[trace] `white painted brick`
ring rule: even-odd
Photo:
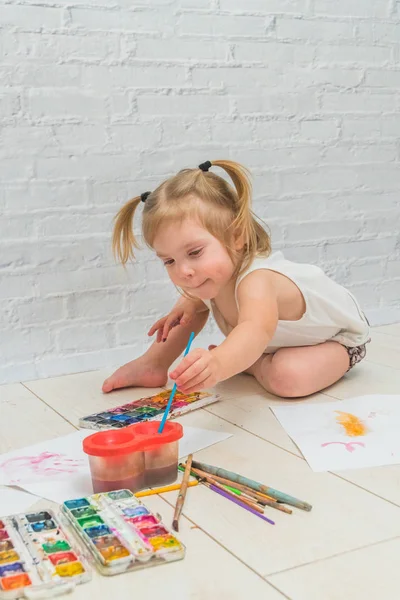
[[[183,8],[210,8],[210,1],[212,0],[179,0],[179,6]]]
[[[381,279],[384,275],[384,267],[381,260],[377,261],[378,260],[372,261],[372,260],[367,263],[362,265],[358,265],[354,264],[349,267],[349,273],[351,281],[371,281],[371,279]]]
[[[121,291],[99,290],[97,291],[91,291],[78,294],[71,294],[67,299],[67,315],[69,318],[90,319],[95,319],[101,317],[108,320],[112,319],[123,310],[125,294]]]
[[[280,139],[285,144],[287,144],[287,140],[295,137],[298,132],[298,124],[289,120],[271,120],[269,121],[256,121],[254,125],[254,138],[264,143],[267,143],[271,140],[275,140],[276,144]]]
[[[117,343],[122,345],[127,344],[131,344],[135,340],[140,340],[144,343],[147,342],[151,343],[154,339],[153,337],[149,338],[146,334],[156,319],[153,315],[147,318],[143,317],[132,318],[125,320],[116,323],[116,335]],[[172,301],[171,306],[172,308],[173,303]]]
[[[250,37],[263,36],[271,22],[269,18],[264,19],[257,16],[231,15],[215,15],[193,14],[183,14],[178,26],[179,33],[188,35],[192,34],[201,35],[231,37],[250,36]]]
[[[45,87],[46,88],[54,86],[58,88],[67,87],[80,87],[82,83],[81,66],[71,64],[43,65],[33,65],[19,64],[14,71],[12,79],[12,84],[18,86],[27,86],[37,88]]]
[[[330,112],[366,113],[376,113],[380,114],[387,111],[392,111],[396,109],[396,95],[392,94],[360,92],[327,92],[322,94],[321,102],[323,111]]]
[[[333,120],[316,120],[305,120],[300,123],[300,137],[310,140],[325,141],[323,140],[333,139],[337,138],[339,131],[337,122]]]
[[[126,124],[122,125],[114,125],[111,130],[110,135],[111,141],[113,146],[118,149],[133,148],[147,148],[156,146],[159,144],[161,137],[161,127],[155,129],[154,124],[138,124],[130,125]]]
[[[21,158],[11,158],[9,159],[3,159],[0,163],[0,180],[20,180],[26,178],[32,177],[33,173],[33,166],[29,160]]]
[[[369,257],[374,258],[378,256],[384,257],[393,252],[396,245],[396,237],[388,237],[369,240],[362,240],[351,242],[329,244],[326,249],[326,255],[328,260],[350,260],[358,258],[364,259]]]
[[[366,212],[372,215],[377,211],[390,211],[390,214],[396,214],[393,209],[397,210],[400,206],[400,198],[397,192],[385,192],[379,191],[375,193],[369,193],[364,191],[362,192],[357,192],[345,197],[346,205],[347,210]]]
[[[282,89],[288,87],[288,89],[306,87],[337,87],[350,88],[358,86],[362,82],[363,72],[361,69],[330,68],[320,68],[310,69],[309,67],[302,69],[290,69],[285,71],[282,77],[281,85]]]
[[[86,179],[94,176],[98,181],[109,181],[113,179],[127,179],[131,180],[134,173],[132,156],[128,154],[91,154],[84,156],[77,156],[73,155],[69,158],[64,157],[58,158],[43,158],[36,160],[36,170],[38,178],[43,179],[63,179],[67,180],[80,179]]]
[[[17,309],[18,316],[21,321],[25,325],[44,323],[49,323],[63,319],[64,313],[64,307],[63,309],[64,302],[62,298],[53,297],[55,298],[33,299],[20,304]]]
[[[53,347],[50,331],[46,328],[41,327],[37,329],[5,330],[2,333],[2,337],[5,341],[4,348],[2,352],[2,362],[8,362],[15,361],[24,362],[32,357],[32,349],[34,349],[36,359],[39,359],[43,353],[51,351]]]
[[[390,115],[384,116],[379,120],[378,124],[380,127],[380,131],[383,137],[394,137],[396,138],[400,136],[400,114],[396,114],[394,115]]]
[[[211,126],[212,120],[204,117],[197,121],[190,119],[183,123],[181,119],[177,120],[176,116],[169,119],[163,118],[162,123],[162,146],[181,145],[183,139],[189,138],[192,143],[204,143],[211,140]],[[240,124],[235,120],[235,127],[240,129]],[[219,139],[215,141],[223,141]]]
[[[302,40],[306,41],[313,40],[330,41],[349,40],[354,39],[354,28],[352,23],[348,22],[342,22],[328,21],[316,19],[305,19],[277,18],[276,28],[276,32],[278,39],[297,40]]]
[[[350,169],[330,167],[316,167],[313,171],[297,172],[291,172],[285,173],[280,176],[281,182],[281,192],[288,193],[316,191],[325,191],[349,189],[356,188],[359,184],[359,177],[357,173],[354,169]]]
[[[386,88],[384,87],[396,88],[400,88],[400,70],[381,70],[368,70],[365,75],[365,86],[369,87]]]
[[[153,10],[132,12],[128,10],[113,10],[77,8],[71,8],[71,20],[72,26],[81,27],[90,31],[99,30],[107,31],[114,30],[145,32],[151,32],[168,31],[168,24],[163,20],[164,14],[159,10],[156,11],[154,6]]]
[[[17,113],[20,109],[20,98],[18,94],[14,92],[8,91],[5,93],[0,93],[0,120],[3,118],[11,117]]]
[[[313,114],[317,111],[317,101],[314,93],[310,92],[286,93],[288,94],[278,93],[271,93],[271,91],[264,91],[264,93],[258,94],[238,96],[235,101],[238,111],[242,114],[260,113],[270,115],[279,115],[284,114],[288,116],[303,116]]]
[[[86,234],[91,232],[102,233],[111,233],[112,225],[113,215],[109,214],[90,214],[78,212],[74,214],[57,214],[45,217],[40,217],[37,224],[39,236],[54,236],[77,235]]]
[[[390,302],[392,301],[398,303],[400,295],[400,277],[391,281],[384,281],[380,290],[380,292],[384,294],[386,299]]]
[[[58,350],[63,352],[74,351],[78,348],[82,351],[87,350],[97,350],[110,347],[109,335],[110,337],[109,329],[106,325],[98,324],[87,324],[83,325],[82,323],[62,328],[58,331],[57,342]]]
[[[212,123],[212,139],[216,142],[222,143],[225,142],[248,142],[252,135],[252,124],[249,122],[243,122],[236,120],[232,121],[216,122]]]
[[[110,67],[99,65],[83,67],[83,79],[85,87],[90,89],[107,90],[139,88],[153,88],[158,89],[162,87],[170,88],[176,86],[183,86],[186,82],[186,73],[184,67],[177,67],[161,66],[157,67],[139,66],[126,66],[114,65]]]
[[[400,260],[389,260],[387,264],[387,271],[386,273],[388,277],[395,277],[400,278]],[[398,282],[399,290],[399,294],[400,292],[400,282]]]
[[[26,126],[22,127],[9,125],[0,129],[0,156],[5,157],[15,157],[23,155],[36,155],[39,153],[44,156],[52,156],[57,155],[59,151],[56,140],[50,127],[44,127]]]
[[[10,275],[4,274],[0,279],[0,298],[11,298],[30,297],[34,295],[34,278],[30,275],[18,275],[12,274]],[[7,256],[5,251],[7,247],[4,248],[2,243],[0,255],[0,267],[8,266],[9,262],[9,258]]]
[[[263,62],[267,65],[283,63],[305,64],[309,65],[312,61],[315,53],[315,48],[309,45],[278,43],[270,39],[263,39],[258,42],[242,41],[236,42],[234,51],[235,59],[240,61]]]
[[[392,43],[396,44],[400,42],[400,23],[374,23],[372,32],[372,36],[373,41],[381,43]]]
[[[12,4],[3,4],[1,11],[1,25],[9,25],[13,27],[19,27],[27,31],[53,29],[61,26],[61,19],[62,11],[58,8],[41,6],[39,11],[37,6],[31,6]]]
[[[77,182],[71,182],[65,183],[59,182],[41,181],[35,180],[28,183],[16,184],[9,184],[4,191],[5,200],[5,204],[8,210],[28,210],[33,208],[38,209],[70,206],[68,207],[81,206],[87,203],[87,193],[86,184]]]
[[[176,39],[170,38],[166,39],[141,39],[137,40],[136,58],[163,60],[172,60],[176,61],[183,60],[193,60],[197,61],[202,60],[222,60],[227,59],[229,51],[228,44],[214,40],[209,41],[206,45],[202,40]]]
[[[57,119],[58,118],[97,118],[105,116],[105,101],[103,97],[79,91],[43,90],[30,90],[28,99],[30,116],[34,118]]]
[[[220,0],[220,6],[221,10],[228,11],[236,10],[241,11],[247,11],[251,12],[256,11],[262,13],[276,13],[299,14],[307,12],[308,6],[307,0]]]
[[[317,240],[326,240],[328,236],[332,238],[332,231],[335,231],[334,238],[338,239],[342,238],[351,239],[359,233],[363,223],[356,220],[331,220],[326,222],[320,221],[311,221],[304,223],[299,222],[286,226],[286,238],[288,242],[298,242],[314,244]]]
[[[345,164],[343,165],[354,163],[362,164],[369,163],[386,163],[395,161],[397,157],[397,150],[395,145],[389,145],[376,147],[376,145],[363,146],[347,145],[340,144],[334,147],[325,148],[321,162],[321,163],[330,164]]]
[[[277,85],[279,78],[279,74],[275,71],[270,70],[267,68],[260,69],[255,67],[241,68],[223,68],[219,67],[197,68],[195,67],[192,74],[193,84],[198,87],[215,86],[237,87],[241,88],[244,86],[248,87],[253,86],[258,87],[260,83],[273,86]]]
[[[146,285],[127,293],[127,302],[128,312],[138,317],[154,316],[158,319],[169,312],[171,308],[175,303],[178,297],[170,281],[167,285],[162,285],[162,283],[154,285]]]
[[[31,216],[29,215],[20,215],[16,216],[6,215],[2,215],[0,218],[0,231],[3,231],[2,240],[13,239],[13,238],[22,239],[32,237],[36,234],[36,226]]]
[[[52,129],[54,132],[54,139],[62,150],[74,148],[77,151],[92,148],[100,149],[107,143],[107,134],[105,128],[100,125],[70,124],[65,125],[55,125]]]
[[[316,15],[350,17],[376,17],[384,18],[390,16],[390,0],[362,0],[361,2],[358,0],[314,0],[314,11]]]
[[[235,156],[238,161],[244,164],[253,164],[254,167],[289,167],[302,166],[306,167],[319,164],[320,150],[317,146],[300,146],[296,147],[271,148],[239,149],[235,151]]]
[[[114,265],[109,267],[92,268],[88,268],[72,271],[64,271],[50,272],[39,274],[37,278],[38,289],[39,295],[70,293],[77,291],[85,291],[93,289],[104,289],[112,287],[127,286],[130,282],[128,272],[119,266]],[[142,282],[143,265],[139,264],[135,271],[136,283]]]
[[[390,48],[378,46],[358,45],[324,45],[320,44],[315,50],[315,58],[317,63],[328,64],[345,64],[368,65],[374,64],[384,65],[390,62],[392,56]]]
[[[196,95],[165,96],[163,95],[144,95],[137,98],[138,109],[142,114],[165,115],[205,115],[226,114],[230,112],[229,99],[225,96],[196,94]]]
[[[356,119],[352,118],[344,117],[341,128],[343,139],[350,138],[361,140],[370,139],[375,139],[379,137],[381,133],[381,124],[379,118],[365,118],[361,117]]]

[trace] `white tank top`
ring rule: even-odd
[[[369,324],[358,303],[351,293],[328,277],[319,267],[307,264],[295,263],[285,259],[282,252],[277,252],[267,257],[257,257],[246,271],[240,275],[236,283],[235,292],[235,299],[238,306],[237,289],[239,284],[249,273],[261,269],[268,269],[282,274],[292,280],[302,293],[306,304],[306,310],[302,317],[296,321],[279,320],[273,337],[263,353],[272,353],[283,347],[290,347],[314,345],[330,340],[336,341],[346,346],[353,347],[366,343],[369,338]],[[228,335],[232,331],[233,327],[227,323],[213,301],[207,300],[204,302],[212,312],[218,326],[224,335]]]

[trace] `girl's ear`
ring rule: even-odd
[[[243,231],[237,230],[236,230],[233,236],[233,244],[235,251],[239,251],[243,249],[245,245],[245,236]]]

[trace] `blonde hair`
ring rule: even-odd
[[[206,229],[224,245],[236,267],[235,272],[236,276],[248,268],[256,255],[269,255],[271,250],[270,237],[264,226],[251,210],[251,186],[248,170],[238,163],[226,160],[212,161],[211,165],[222,168],[229,176],[233,183],[233,187],[221,177],[210,171],[204,171],[199,168],[185,169],[162,183],[158,188],[147,196],[144,205],[142,221],[142,233],[145,242],[151,249],[159,227],[169,222],[181,221],[188,217],[197,218],[201,225]],[[116,215],[112,243],[114,255],[124,264],[134,256],[134,249],[140,247],[133,231],[133,220],[135,212],[142,199],[140,195],[127,202]],[[239,253],[233,249],[232,241],[235,236],[241,236],[243,243],[243,251]]]

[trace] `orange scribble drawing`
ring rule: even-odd
[[[337,422],[344,427],[346,434],[351,437],[362,436],[366,434],[368,430],[362,421],[356,416],[352,414],[339,411],[334,411],[339,415],[336,418]]]

